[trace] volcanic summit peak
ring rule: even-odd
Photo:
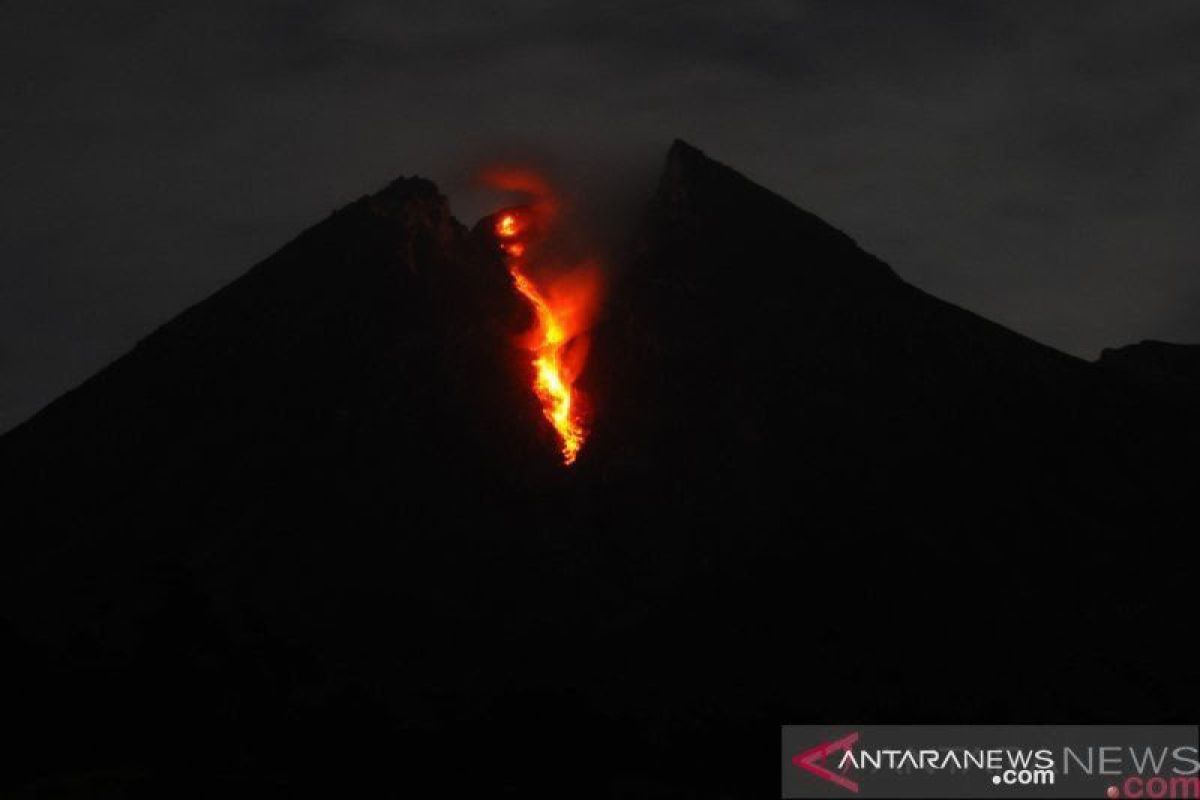
[[[401,176],[374,194],[364,197],[361,201],[371,213],[387,218],[397,218],[405,220],[407,228],[424,228],[433,232],[438,240],[445,243],[466,230],[452,214],[448,200],[433,181],[419,176],[406,177]]]
[[[851,237],[786,198],[757,183],[681,139],[675,139],[669,150],[659,183],[640,231],[642,243],[655,251],[659,245],[695,253],[680,262],[684,274],[694,275],[699,263],[713,261],[714,279],[725,280],[731,271],[768,271],[764,275],[783,268],[791,280],[804,281],[806,292],[822,289],[849,291],[891,289],[904,283],[889,265],[861,249]]]
[[[448,203],[434,182],[426,178],[418,176],[399,176],[382,189],[368,196],[377,210],[383,213],[393,213],[405,210],[413,205],[426,205],[432,208],[440,206],[448,209]]]

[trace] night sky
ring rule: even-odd
[[[0,430],[7,429],[123,352],[179,310],[207,295],[340,205],[408,173],[434,178],[467,224],[490,208],[469,180],[488,159],[521,155],[551,165],[578,190],[643,192],[673,138],[681,137],[844,230],[920,287],[1071,353],[1093,358],[1101,348],[1147,338],[1200,341],[1200,3],[1190,0],[1127,2],[824,2],[548,3],[225,2],[18,2],[0,2],[0,141],[4,152],[0,248]]]

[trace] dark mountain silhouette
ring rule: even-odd
[[[1124,374],[1131,379],[1141,381],[1176,397],[1181,393],[1200,393],[1200,346],[1178,344],[1147,340],[1134,345],[1104,350],[1098,362],[1101,366]]]
[[[526,359],[512,337],[529,322],[485,226],[461,227],[431,183],[406,178],[335,213],[0,441],[4,499],[2,640],[11,647],[4,701],[25,736],[2,783],[20,796],[341,795],[370,786],[376,796],[403,796],[429,778],[456,794],[624,797],[772,796],[779,723],[814,721],[1189,721],[1197,715],[1197,676],[1178,647],[1195,622],[1188,581],[1196,560],[1188,472],[1178,466],[1198,445],[1193,401],[1105,358],[1093,365],[1045,347],[912,287],[841,232],[677,141],[656,193],[617,267],[583,382],[595,406],[595,429],[577,464],[566,470],[525,379]]]

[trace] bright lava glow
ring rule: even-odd
[[[497,235],[503,238],[511,238],[516,236],[518,232],[516,216],[510,214],[506,214],[500,218],[497,224]]]
[[[534,368],[533,391],[541,404],[544,415],[558,433],[564,465],[573,465],[586,438],[586,432],[577,402],[577,391],[572,387],[576,374],[570,369],[565,355],[572,338],[567,329],[570,307],[557,308],[524,271],[526,246],[520,238],[529,228],[529,220],[518,217],[515,212],[505,212],[495,222],[495,232],[508,259],[508,266],[515,288],[528,301],[536,316],[536,326],[530,334],[529,346],[534,355],[532,363]]]

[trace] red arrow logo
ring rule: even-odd
[[[859,740],[859,732],[854,732],[843,738],[816,746],[793,757],[792,763],[796,766],[848,790],[856,794],[859,789],[858,783],[831,771],[816,762],[824,762],[827,756],[842,750],[847,750]]]

